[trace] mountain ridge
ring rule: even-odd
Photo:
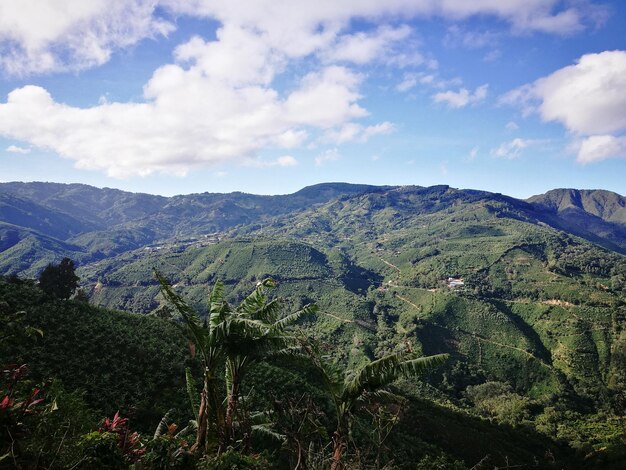
[[[399,186],[381,186],[335,182],[310,185],[290,194],[276,195],[257,195],[240,192],[226,193],[196,193],[166,197],[79,184],[0,182],[0,186],[0,272],[16,274],[2,259],[5,251],[13,247],[12,260],[21,249],[15,245],[24,244],[23,250],[33,256],[33,240],[41,236],[40,246],[51,246],[48,237],[72,246],[73,251],[63,250],[63,255],[71,254],[80,262],[90,262],[169,240],[194,239],[218,233],[256,230],[282,217],[286,223],[298,214],[334,201],[349,200],[363,195],[373,203],[372,210],[385,206],[392,210],[393,202],[402,200],[403,195],[414,194],[413,201],[403,210],[426,211],[466,201],[488,200],[509,205],[522,217],[575,235],[614,251],[626,254],[626,197],[604,190],[556,189],[524,200],[497,193],[471,189],[458,189],[445,185],[426,187],[405,185]],[[40,257],[54,261],[53,253],[45,251]],[[442,195],[443,199],[435,203],[428,200]],[[15,231],[16,226],[26,230]],[[32,268],[28,274],[36,274]]]

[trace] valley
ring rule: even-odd
[[[67,256],[78,261],[81,288],[93,305],[151,317],[168,316],[168,305],[153,274],[159,271],[198,312],[206,314],[208,289],[218,281],[225,285],[229,301],[238,302],[261,280],[271,276],[277,283],[276,293],[294,310],[314,301],[320,313],[300,325],[307,335],[318,340],[341,367],[357,368],[408,345],[421,355],[450,354],[451,360],[427,376],[421,390],[431,399],[509,426],[543,429],[549,419],[556,420],[554,438],[581,452],[620,447],[617,429],[626,428],[621,419],[626,401],[626,264],[623,210],[625,199],[615,194],[565,190],[523,201],[497,194],[446,187],[373,187],[334,183],[307,188],[287,196],[217,195],[206,194],[163,198],[60,185],[0,184],[2,249],[0,263],[4,275],[33,276],[48,263]],[[75,206],[88,197],[68,200],[67,192],[87,191],[97,208],[98,190],[107,201],[86,216],[87,209]],[[492,390],[486,399],[472,398],[473,390]]]

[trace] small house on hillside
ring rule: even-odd
[[[447,286],[452,289],[455,289],[464,286],[464,282],[463,278],[460,278],[448,277],[447,282]]]

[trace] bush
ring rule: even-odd
[[[198,466],[198,469],[205,470],[264,470],[271,467],[268,461],[259,456],[248,456],[233,450],[229,450],[221,455],[204,459]]]
[[[109,469],[126,469],[127,467],[121,451],[118,446],[118,438],[117,434],[108,432],[104,433],[95,431],[81,437],[79,441],[79,446],[81,450],[82,459],[76,468],[87,470],[96,468]]]
[[[194,468],[195,458],[189,451],[187,442],[183,440],[167,436],[160,436],[149,442],[146,446],[146,452],[141,461],[144,469],[149,470],[181,470]]]

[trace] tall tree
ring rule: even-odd
[[[66,257],[57,265],[50,263],[42,272],[39,277],[39,287],[45,292],[55,298],[62,299],[67,299],[76,291],[80,279],[75,273],[75,266],[73,261]]]

